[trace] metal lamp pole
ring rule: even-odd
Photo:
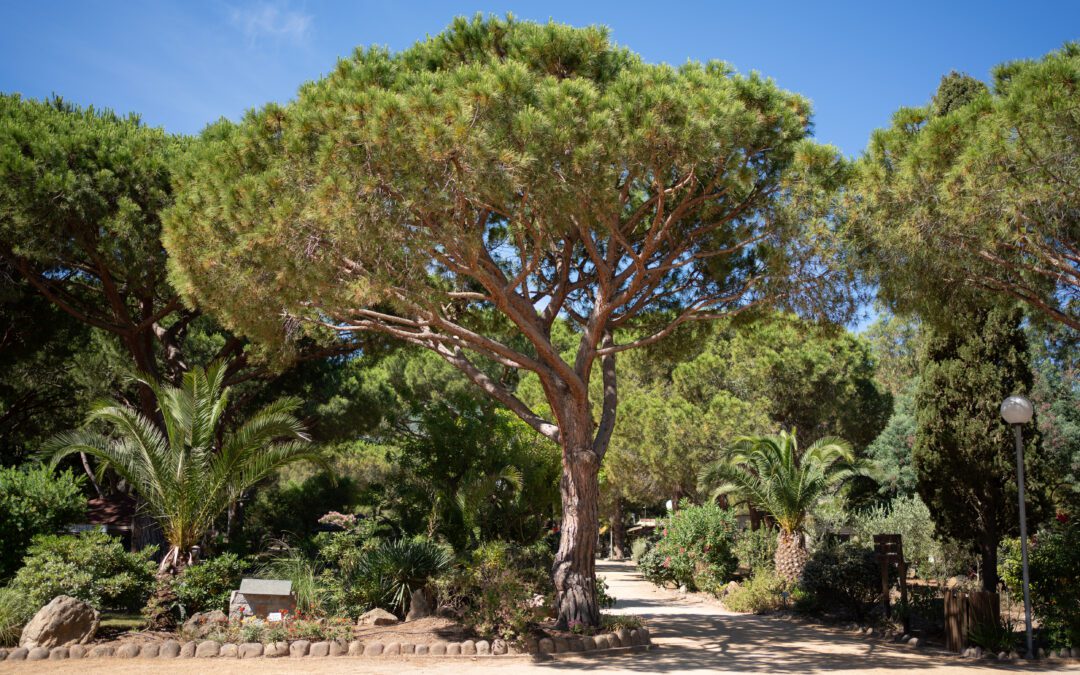
[[[1033,406],[1029,400],[1021,396],[1010,396],[1001,404],[1001,416],[1013,427],[1015,439],[1017,466],[1020,535],[1022,558],[1022,581],[1025,616],[1026,640],[1026,659],[1034,659],[1029,579],[1028,546],[1026,520],[1025,493],[1025,480],[1023,450],[1022,425],[1031,421],[1033,414]]]

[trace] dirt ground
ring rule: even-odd
[[[825,673],[840,675],[859,673],[895,674],[899,671],[953,675],[987,672],[1080,672],[1080,663],[1045,662],[1037,664],[963,660],[944,652],[916,650],[904,646],[865,639],[853,634],[771,618],[730,613],[714,602],[653,587],[639,578],[631,564],[601,563],[597,572],[606,578],[611,592],[618,600],[614,612],[635,614],[647,618],[656,648],[648,652],[607,656],[599,654],[568,655],[540,661],[530,657],[467,657],[445,658],[415,657],[357,657],[233,660],[128,660],[112,659],[47,662],[0,663],[0,673],[104,675],[130,675],[148,673],[167,675],[314,673],[328,674],[463,673],[510,675],[553,675],[561,671],[584,671],[609,674],[668,673]]]

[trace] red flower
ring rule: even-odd
[[[1055,515],[1058,522],[1064,524],[1068,523],[1069,519],[1069,515],[1063,512],[1059,512]]]

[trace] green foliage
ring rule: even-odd
[[[324,569],[322,561],[308,556],[300,548],[286,547],[261,568],[261,576],[272,578],[286,579],[292,582],[292,590],[295,595],[297,611],[310,616],[323,616],[329,613],[325,600],[328,588],[320,577]]]
[[[86,500],[82,493],[83,477],[75,477],[69,469],[56,474],[46,466],[18,468],[0,468],[0,542],[0,580],[5,580],[15,573],[30,542],[35,535],[56,533],[64,526],[77,521],[85,515]]]
[[[731,611],[763,614],[771,612],[786,606],[786,595],[791,587],[770,568],[760,568],[750,578],[731,591],[725,593],[722,597],[722,601],[725,607]]]
[[[732,578],[738,562],[732,550],[736,527],[733,513],[712,503],[697,506],[684,501],[678,510],[660,524],[661,537],[643,557],[640,567],[644,576],[655,583],[672,582],[690,589],[717,592],[721,586]]]
[[[24,626],[39,608],[31,605],[27,598],[17,589],[8,587],[0,587],[0,647],[17,646]]]
[[[754,576],[760,572],[774,570],[774,558],[777,546],[777,533],[775,529],[768,527],[762,527],[756,530],[749,528],[742,529],[736,535],[732,550],[736,557],[740,567],[749,570]]]
[[[833,546],[820,548],[812,554],[803,570],[799,585],[803,592],[812,597],[813,603],[820,608],[840,610],[860,620],[881,592],[881,572],[872,550],[849,542]]]
[[[914,459],[920,496],[929,508],[939,535],[953,538],[981,551],[984,588],[993,591],[997,581],[996,555],[1000,538],[1018,530],[1015,452],[1013,432],[1000,416],[999,405],[1008,395],[1030,393],[1033,379],[1029,364],[1028,342],[1020,326],[1020,310],[995,309],[968,311],[961,333],[938,328],[930,331],[922,357],[923,369],[916,397],[917,429]],[[1029,524],[1036,525],[1045,512],[1046,498],[1042,487],[1044,458],[1040,450],[1040,437],[1035,424],[1024,429]]]
[[[199,612],[215,610],[228,611],[228,603],[231,592],[237,589],[242,578],[250,568],[250,562],[231,553],[225,553],[208,560],[187,567],[173,580],[172,589],[181,608],[181,619],[185,618]]]
[[[639,538],[634,540],[631,546],[631,557],[635,562],[639,562],[644,555],[649,551],[652,545],[648,539],[643,538]]]
[[[917,477],[913,463],[913,456],[917,425],[915,415],[915,404],[913,388],[909,388],[898,395],[893,411],[885,427],[875,440],[867,447],[866,455],[877,467],[877,478],[879,485],[879,494],[890,499],[911,497],[917,494]]]
[[[608,593],[609,589],[604,577],[596,577],[596,592],[597,604],[602,609],[607,609],[613,607],[618,599]]]
[[[364,553],[357,562],[357,575],[371,585],[371,597],[376,605],[393,610],[401,616],[405,614],[409,597],[413,591],[426,588],[431,580],[451,565],[453,556],[443,547],[426,539],[400,539],[386,542]]]
[[[1033,611],[1041,626],[1041,630],[1052,647],[1061,648],[1080,644],[1080,526],[1071,518],[1040,531],[1029,547],[1030,592]],[[1002,577],[1011,595],[1016,598],[1022,598],[1022,582],[1021,552],[1018,538],[1004,541],[1005,553],[1001,562]]]
[[[36,537],[27,552],[24,565],[14,577],[10,587],[22,595],[35,612],[58,595],[65,594],[82,600],[101,610],[135,611],[142,607],[154,587],[154,547],[135,553],[127,553],[119,540],[99,532],[87,532],[76,535],[44,535]]]
[[[1019,637],[1012,622],[1007,617],[999,617],[996,622],[978,622],[969,630],[968,639],[971,643],[984,649],[991,653],[1010,652],[1015,650],[1019,642]]]
[[[863,545],[872,546],[874,534],[901,534],[902,543],[905,559],[923,575],[931,568],[930,559],[937,561],[943,559],[943,552],[935,537],[934,522],[929,509],[917,495],[909,498],[897,498],[887,505],[875,507],[856,514],[850,521],[855,535]]]
[[[1072,212],[1079,169],[1072,104],[1080,81],[1080,47],[1071,43],[1041,59],[1003,64],[995,69],[993,88],[956,72],[944,78],[931,105],[897,110],[890,127],[875,132],[856,172],[848,220],[861,264],[866,264],[879,289],[878,296],[900,311],[920,313],[936,322],[964,326],[954,309],[995,299],[1008,303],[1020,299],[1035,313],[1077,329],[1080,285],[1075,266],[1076,222]]]
[[[134,488],[152,516],[158,520],[170,548],[161,565],[166,568],[176,565],[212,526],[216,518],[238,500],[243,493],[282,467],[301,460],[320,460],[320,455],[310,447],[303,424],[294,416],[300,402],[287,398],[268,405],[230,430],[223,427],[228,404],[228,388],[224,387],[226,364],[216,362],[206,369],[197,366],[184,374],[181,388],[145,379],[144,384],[153,390],[164,424],[163,428],[137,411],[118,403],[100,403],[90,414],[88,422],[103,424],[110,428],[111,436],[86,429],[58,435],[46,448],[54,464],[67,455],[82,452],[95,457],[115,471]]]

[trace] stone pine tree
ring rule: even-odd
[[[932,512],[939,533],[969,544],[980,553],[983,587],[994,591],[998,583],[997,552],[1001,540],[1018,532],[1018,510],[1014,436],[998,412],[1002,400],[1012,394],[1029,395],[1033,382],[1027,339],[1020,325],[1022,314],[1018,309],[968,309],[956,323],[964,329],[930,329],[922,353],[922,376],[916,392],[916,436],[913,456],[918,492]],[[1029,527],[1034,531],[1042,506],[1038,425],[1030,424],[1024,430],[1027,478]]]
[[[615,423],[617,396],[615,358],[624,350],[659,341],[684,323],[723,316],[782,299],[801,309],[820,308],[834,314],[847,307],[834,296],[833,252],[823,253],[833,184],[846,170],[834,151],[809,142],[808,103],[756,75],[738,76],[723,64],[651,65],[610,42],[604,29],[478,18],[457,20],[448,30],[399,53],[360,48],[323,79],[303,86],[293,102],[252,111],[241,124],[220,123],[207,131],[194,162],[178,177],[176,203],[165,219],[173,281],[187,298],[212,311],[227,326],[264,343],[284,343],[303,334],[340,339],[372,330],[434,351],[541,434],[562,446],[562,535],[553,569],[560,623],[598,624],[593,564],[598,530],[598,472]],[[538,377],[552,415],[548,419],[514,394],[514,371],[529,371]],[[551,339],[556,319],[573,325],[576,351],[566,359]],[[588,382],[595,371],[603,386],[602,404],[594,418]]]

